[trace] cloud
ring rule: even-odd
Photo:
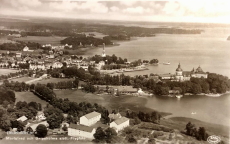
[[[116,12],[120,10],[118,7],[114,6],[110,7],[110,9],[111,11]]]
[[[137,3],[137,1],[129,0],[124,0],[120,1],[121,6],[122,5],[129,6],[135,5],[133,4]]]
[[[133,7],[131,7],[123,10],[124,13],[137,14],[139,14],[150,13],[154,11],[148,8],[146,9],[140,6],[137,7],[131,8]]]

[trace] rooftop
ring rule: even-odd
[[[94,111],[94,112],[89,113],[85,115],[84,116],[88,119],[89,119],[93,118],[102,114],[99,113]]]
[[[72,122],[69,126],[69,128],[73,128],[74,129],[88,132],[92,132],[94,128],[92,127],[90,127],[82,125],[72,124]]]
[[[118,125],[119,125],[129,120],[129,119],[125,117],[121,117],[121,118],[115,120],[114,122]]]

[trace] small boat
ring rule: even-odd
[[[119,73],[123,73],[125,71],[121,69],[115,72]]]
[[[163,62],[164,65],[170,65],[170,62]]]
[[[182,95],[177,95],[175,96],[179,99],[184,96]]]
[[[197,113],[195,112],[190,113],[193,115]]]

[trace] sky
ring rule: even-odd
[[[88,1],[80,0],[15,0],[0,0],[0,15],[25,16],[53,17],[62,18],[88,19],[109,20],[141,21],[162,22],[189,22],[212,23],[226,23],[230,24],[230,0],[193,0],[165,1],[142,1],[127,0],[119,1],[108,1],[86,0]]]

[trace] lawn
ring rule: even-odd
[[[18,71],[19,70],[7,69],[0,69],[0,75],[6,75],[10,73],[14,73]]]
[[[9,80],[10,81],[12,81],[17,82],[15,81],[21,82],[25,82],[36,78],[26,77],[19,77],[21,78],[17,78]]]
[[[30,102],[35,101],[33,102],[41,103],[42,107],[44,108],[48,103],[46,101],[42,100],[31,92],[15,92],[16,100],[15,104],[16,103],[19,101],[23,101]]]
[[[75,79],[71,78],[46,78],[48,79],[44,79],[37,81],[35,81],[31,83],[30,84],[34,83],[33,84],[41,83],[40,84],[55,83],[66,81],[72,81]]]
[[[60,45],[60,41],[66,38],[67,37],[52,36],[46,36],[48,37],[44,36],[29,36],[25,37],[15,38],[15,40],[17,40],[27,42],[34,42],[42,44],[42,45],[45,44]]]

